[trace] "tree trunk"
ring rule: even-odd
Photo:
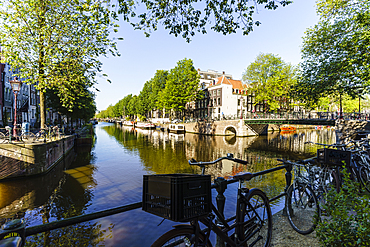
[[[46,121],[46,114],[45,97],[45,93],[41,91],[40,92],[40,118],[41,124],[40,128],[43,129],[45,127]]]

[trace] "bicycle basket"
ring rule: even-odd
[[[350,165],[351,156],[351,152],[349,151],[345,151],[333,149],[323,148],[325,149],[318,149],[317,152],[317,160],[318,162],[328,164],[326,165],[342,166],[344,161],[346,165]]]
[[[193,218],[211,213],[211,175],[177,174],[167,174],[165,175],[144,175],[143,180],[143,195],[142,209],[147,212],[174,221],[188,221]]]

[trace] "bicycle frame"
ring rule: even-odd
[[[238,192],[236,213],[237,214],[227,219],[224,218],[224,217],[214,205],[213,202],[211,205],[212,209],[212,213],[205,217],[201,217],[194,220],[190,223],[195,228],[195,232],[201,231],[198,221],[209,227],[202,232],[206,232],[206,245],[209,240],[211,230],[225,242],[232,246],[243,246],[250,238],[245,239],[240,242],[239,236],[243,236],[243,230],[246,225],[253,226],[253,222],[256,218],[256,216],[245,221],[243,216],[245,212],[244,209],[246,207],[240,208],[244,203],[249,204],[249,202],[245,199],[249,193],[249,188],[241,188],[242,180],[239,181]],[[234,229],[235,229],[234,234],[229,237],[227,233]],[[200,235],[196,234],[195,244],[199,242],[199,236]],[[258,232],[258,229],[254,229],[252,236]],[[258,214],[253,207],[249,207],[253,209],[254,213],[258,216]],[[236,220],[233,224],[229,225],[229,221]],[[216,215],[216,221],[219,221],[215,224],[213,221]],[[245,192],[246,196],[243,195],[243,190],[248,190]],[[241,200],[245,200],[245,202],[241,202]],[[234,240],[233,240],[232,236],[235,236]]]

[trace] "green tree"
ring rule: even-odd
[[[167,80],[169,72],[165,70],[157,70],[154,76],[151,80],[152,94],[151,92],[150,99],[150,107],[153,109],[161,109],[160,105],[159,104],[159,95],[161,91],[163,91],[166,85]]]
[[[138,114],[145,116],[148,116],[148,114],[152,109],[151,105],[150,96],[152,93],[152,86],[151,81],[147,81],[144,85],[138,96],[138,104],[137,108]]]
[[[319,23],[312,28],[308,29],[303,40],[301,71],[300,83],[296,87],[299,97],[304,100],[309,104],[314,105],[318,99],[334,93],[343,95],[347,94],[353,97],[357,97],[368,92],[370,81],[370,11],[370,1],[342,0],[319,0],[317,4],[320,17]]]
[[[138,114],[139,114],[138,111],[138,105],[139,101],[138,96],[134,95],[130,100],[127,105],[127,110],[128,116],[129,114],[132,118],[133,117]]]
[[[160,98],[161,102],[159,104],[168,110],[171,109],[176,112],[183,112],[187,103],[195,100],[197,96],[198,87],[199,83],[199,76],[196,70],[193,65],[193,60],[184,58],[186,59],[178,61],[176,67],[170,70],[165,88],[160,94]]]
[[[82,81],[91,83],[95,83],[95,74],[101,70],[101,62],[98,60],[99,56],[108,54],[117,55],[116,44],[109,36],[110,29],[117,30],[114,21],[117,17],[114,12],[110,12],[110,2],[106,0],[92,2],[88,0],[27,0],[23,1],[16,0],[12,1],[3,1],[1,5],[0,18],[1,22],[0,41],[2,48],[2,54],[13,69],[17,68],[17,76],[25,78],[28,83],[34,83],[40,94],[40,111],[41,127],[45,124],[46,118],[45,93],[47,89],[60,88],[60,95],[64,105],[72,110],[75,100],[70,97],[70,90],[75,90],[75,85]]]
[[[243,74],[243,81],[249,84],[250,88],[255,93],[256,104],[264,101],[269,110],[273,110],[278,109],[288,102],[291,102],[291,97],[289,93],[292,86],[296,83],[297,71],[295,67],[286,63],[278,56],[271,54],[266,54],[260,53],[257,57],[255,61],[249,65]]]
[[[214,0],[172,0],[168,1],[154,0],[140,0],[147,8],[140,14],[135,13],[136,10],[133,1],[127,1],[119,0],[119,13],[123,14],[124,19],[128,20],[130,17],[137,16],[138,20],[135,22],[131,22],[135,28],[145,30],[147,37],[152,30],[157,30],[158,25],[161,24],[167,29],[169,29],[169,33],[176,36],[180,35],[185,38],[189,42],[191,36],[195,35],[196,32],[207,33],[206,25],[210,24],[213,31],[222,33],[223,35],[234,33],[239,29],[242,29],[244,35],[249,34],[253,29],[254,25],[258,26],[262,23],[253,20],[253,16],[259,6],[268,9],[275,9],[280,5],[285,6],[293,2],[285,0],[278,1],[274,0],[242,0],[238,1],[234,0],[226,0],[222,1]]]
[[[94,101],[95,95],[90,91],[85,86],[85,92],[78,96],[77,95],[81,92],[75,92],[75,93],[79,100],[75,103],[72,109],[67,108],[63,105],[59,95],[58,90],[47,89],[45,94],[46,96],[46,104],[52,106],[54,110],[61,114],[73,119],[82,119],[86,121],[90,120],[95,114],[96,110],[95,99]]]

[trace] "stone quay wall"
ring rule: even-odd
[[[30,144],[20,143],[15,143],[0,144],[0,180],[34,175],[45,173],[52,169],[54,165],[68,153],[74,145],[75,136],[68,136],[59,140],[43,143],[44,142]]]
[[[207,135],[225,136],[229,135],[233,135],[241,137],[246,136],[254,136],[259,135],[264,133],[258,133],[258,131],[262,131],[260,129],[253,129],[249,126],[244,124],[244,120],[228,120],[226,121],[216,121],[206,122],[206,121],[186,123],[182,123],[185,127],[185,131],[189,133],[193,133]],[[162,128],[168,129],[169,124],[161,124]],[[267,133],[267,125],[262,126],[262,130]]]

